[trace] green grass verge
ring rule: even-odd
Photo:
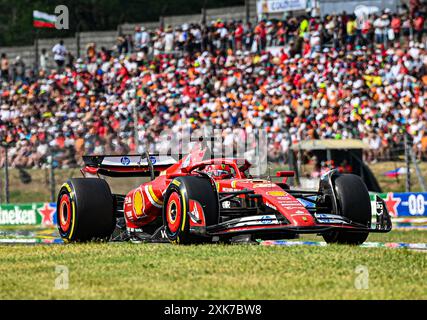
[[[427,299],[427,253],[401,249],[367,248],[334,245],[325,247],[269,247],[245,245],[230,245],[178,246],[163,244],[123,244],[89,243],[85,244],[44,246],[0,246],[0,299],[195,299]],[[388,235],[372,235],[368,241],[386,241],[426,242],[426,232],[393,232]],[[55,280],[58,275],[55,271],[57,265],[65,265],[69,270],[69,288],[65,290],[55,289]],[[368,289],[361,290],[355,289],[356,269],[358,265],[366,266],[369,273]]]

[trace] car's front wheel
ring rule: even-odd
[[[363,225],[369,228],[370,226],[372,215],[369,193],[366,186],[359,176],[352,174],[341,174],[335,180],[335,189],[338,205],[338,213],[352,221]],[[331,231],[324,234],[323,235],[324,240],[328,243],[335,243],[344,244],[359,245],[366,241],[369,234],[368,232],[348,232],[339,230],[341,231]]]
[[[209,242],[212,238],[204,234],[195,234],[190,231],[190,219],[195,219],[194,214],[190,212],[190,202],[196,202],[200,205],[198,215],[203,215],[203,220],[205,223],[205,227],[219,223],[219,219],[218,198],[216,192],[209,179],[204,177],[192,176],[175,178],[170,184],[165,193],[165,199],[163,209],[163,223],[166,235],[170,242],[177,244],[185,244]]]

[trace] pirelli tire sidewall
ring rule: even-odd
[[[352,174],[340,174],[335,180],[335,189],[338,205],[338,213],[352,221],[364,225],[368,230],[370,227],[372,216],[369,192],[365,184],[359,176]],[[345,232],[345,230],[341,230],[337,231],[331,231],[323,234],[323,237],[327,243],[335,243],[355,245],[360,245],[368,238],[369,232]]]
[[[108,184],[104,179],[88,178],[75,178],[69,180],[62,185],[58,194],[57,205],[57,224],[60,236],[66,242],[83,242],[93,240],[101,240],[108,239],[114,230],[116,224],[116,220],[114,214],[114,201]]]
[[[189,202],[188,198],[188,194],[186,186],[182,178],[175,178],[170,184],[166,191],[164,199],[165,199],[162,212],[163,222],[165,230],[166,235],[170,242],[177,244],[187,244],[191,243],[190,230],[190,223],[188,213]],[[175,204],[177,210],[175,219],[177,220],[178,226],[178,230],[173,230],[168,218],[168,211],[173,204],[170,203],[174,200]],[[180,203],[175,203],[177,199]]]
[[[190,199],[198,202],[203,207],[203,215],[206,226],[216,225],[219,221],[219,217],[218,198],[215,187],[210,180],[204,177],[194,176],[176,177],[170,184],[165,192],[163,210],[163,221],[167,238],[173,243],[180,244],[199,243],[210,242],[212,238],[206,235],[194,234],[190,232]],[[179,212],[180,218],[178,230],[171,230],[176,228],[176,222],[171,224],[170,217],[168,222],[168,217],[171,201],[177,202],[179,196],[180,203],[176,206],[182,211]]]

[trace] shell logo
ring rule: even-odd
[[[144,206],[145,208],[144,199],[142,193],[140,190],[141,189],[137,189],[134,194],[133,197],[133,206],[135,214],[138,217],[144,215]]]

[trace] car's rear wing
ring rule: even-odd
[[[141,155],[89,155],[83,156],[83,160],[86,166],[82,169],[82,173],[84,176],[93,175],[101,175],[113,177],[121,177],[144,176],[151,177],[152,179],[162,171],[177,163],[180,159],[182,155],[171,156],[173,155],[168,155],[150,154],[146,153]]]

